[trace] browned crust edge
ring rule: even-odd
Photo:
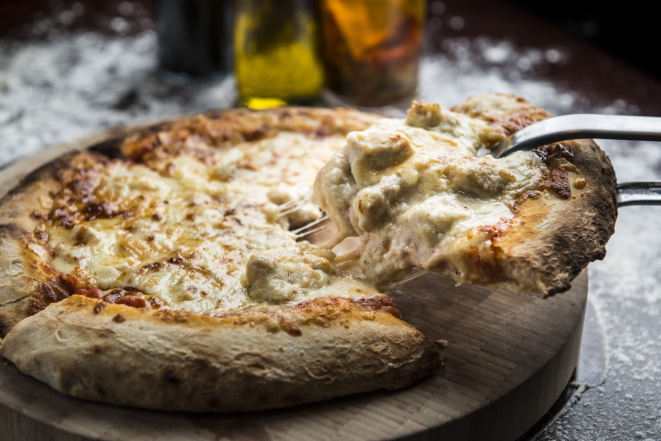
[[[50,193],[59,191],[60,186],[56,178],[56,172],[67,164],[78,152],[65,155],[59,159],[39,168],[29,175],[0,200],[0,337],[4,337],[16,324],[28,316],[27,310],[30,298],[41,281],[47,276],[40,264],[49,253],[35,238],[33,233],[39,221],[30,215],[34,212],[43,211],[42,201],[50,199]]]
[[[529,286],[511,282],[497,282],[492,286],[526,292],[530,291],[537,295],[544,297],[567,291],[571,287],[571,282],[591,261],[604,259],[606,252],[606,244],[614,232],[617,217],[616,180],[614,169],[608,157],[592,139],[585,139],[546,145],[545,150],[558,151],[555,157],[547,158],[547,164],[554,166],[569,162],[579,173],[572,172],[572,166],[568,167],[571,196],[569,200],[563,201],[556,198],[531,198],[523,202],[512,223],[494,242],[505,276],[517,280],[530,280]],[[453,110],[484,120],[492,126],[500,129],[508,136],[530,124],[554,116],[548,112],[531,104],[525,99],[509,94],[504,95],[511,99],[512,107],[508,109],[499,109],[471,106],[472,96],[466,103],[456,106]],[[571,182],[578,177],[585,180],[584,188],[576,188]]]
[[[328,109],[312,108],[285,107],[255,111],[243,108],[214,110],[157,124],[138,130],[127,130],[119,135],[93,145],[90,149],[110,157],[123,157],[133,159],[142,159],[145,155],[163,145],[161,138],[166,133],[169,143],[175,144],[177,141],[193,135],[202,137],[219,147],[228,147],[242,142],[258,140],[274,136],[281,131],[299,132],[314,137],[321,138],[333,134],[345,134],[357,130],[363,130],[381,116],[346,108]]]
[[[270,320],[238,320],[234,317],[219,318],[145,310],[110,304],[98,309],[99,301],[75,295],[19,323],[0,345],[0,354],[14,362],[18,368],[65,394],[96,401],[170,411],[223,412],[250,411],[292,406],[339,396],[379,389],[395,389],[407,386],[440,368],[441,362],[434,345],[413,327],[383,311],[362,311],[345,305],[330,319],[319,321],[316,312],[293,311],[290,315],[302,332],[295,336],[268,325]]]

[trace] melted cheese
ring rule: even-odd
[[[51,265],[60,272],[74,275],[100,289],[133,288],[162,300],[167,307],[202,313],[216,313],[248,307],[269,307],[329,295],[333,284],[365,286],[347,276],[332,263],[334,254],[318,250],[306,242],[299,242],[281,225],[311,221],[320,215],[319,208],[309,203],[304,204],[287,216],[279,216],[281,204],[310,197],[312,183],[317,171],[343,143],[343,137],[337,136],[314,142],[300,134],[282,133],[275,137],[215,153],[204,162],[189,156],[166,158],[164,164],[152,164],[152,168],[115,160],[103,169],[95,195],[112,206],[130,207],[130,215],[84,221],[69,229],[56,225],[43,225],[40,229],[49,233],[49,245],[54,254]],[[344,289],[342,295],[350,297],[353,291]]]
[[[453,277],[460,283],[475,280],[485,259],[493,259],[490,241],[495,227],[514,217],[515,200],[528,190],[541,190],[539,184],[541,161],[529,152],[519,152],[506,158],[496,160],[492,156],[476,157],[480,147],[490,146],[504,138],[500,132],[490,127],[483,121],[441,109],[438,104],[413,104],[406,119],[382,119],[363,132],[353,132],[348,135],[346,147],[339,151],[318,176],[315,187],[315,198],[338,227],[338,234],[329,247],[350,236],[360,236],[361,246],[356,254],[365,275],[383,288],[405,276],[414,267],[434,270]]]

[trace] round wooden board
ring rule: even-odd
[[[404,319],[435,341],[446,340],[448,347],[438,346],[445,361],[445,369],[409,388],[393,392],[377,391],[284,410],[229,415],[168,413],[94,403],[65,396],[21,372],[10,362],[0,358],[0,440],[135,440],[237,440],[248,441],[325,439],[329,440],[436,439],[461,440],[514,440],[526,431],[546,413],[562,392],[577,366],[587,297],[588,278],[585,270],[574,282],[571,291],[546,300],[470,285],[454,287],[454,281],[431,274],[418,278],[388,293],[396,302]],[[64,153],[85,147],[121,133],[120,129],[61,145],[0,170],[0,198],[28,173]]]

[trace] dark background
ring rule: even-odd
[[[637,0],[610,3],[597,0],[556,0],[552,2],[544,2],[520,0],[508,0],[509,2],[598,47],[656,78],[661,80],[661,28],[658,17],[652,8],[653,2],[644,2]],[[36,0],[0,0],[5,10],[10,12],[0,16],[0,37],[18,31],[23,24],[30,22],[38,11],[46,11],[56,8],[58,4],[74,3],[70,1]],[[115,10],[119,1],[115,0],[81,0],[88,10],[98,12],[99,16]],[[88,16],[88,22],[80,25],[89,25],[99,29],[99,23],[92,23],[94,16]],[[139,2],[147,9],[151,9],[153,0],[143,0]]]
[[[552,2],[546,2],[519,0],[507,0],[512,4],[598,47],[656,78],[661,80],[661,28],[656,13],[652,8],[653,2],[644,2],[637,0],[609,3],[597,0],[556,0]],[[0,16],[0,37],[19,32],[22,25],[31,21],[39,11],[51,11],[57,9],[58,5],[73,4],[68,0],[0,0],[4,10],[9,12]],[[110,13],[115,12],[120,1],[116,0],[80,0],[88,12],[96,12],[99,20]],[[92,26],[98,29],[103,27],[103,23],[95,23],[95,14],[85,14],[86,20],[78,26]],[[144,8],[150,10],[154,0],[140,0]]]
[[[511,3],[608,52],[656,78],[661,80],[661,26],[654,6],[655,2],[644,2],[639,0],[621,1],[612,3],[598,0],[557,0],[550,2],[515,0],[507,0]]]

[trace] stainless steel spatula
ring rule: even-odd
[[[563,141],[588,138],[630,140],[661,141],[661,118],[649,117],[588,114],[576,114],[555,117],[540,121],[522,129],[507,139],[499,143],[490,152],[496,158],[502,158],[520,150],[532,149],[547,144]],[[651,181],[647,182],[630,182],[618,184],[616,188],[618,206],[637,205],[661,205],[661,181]]]

